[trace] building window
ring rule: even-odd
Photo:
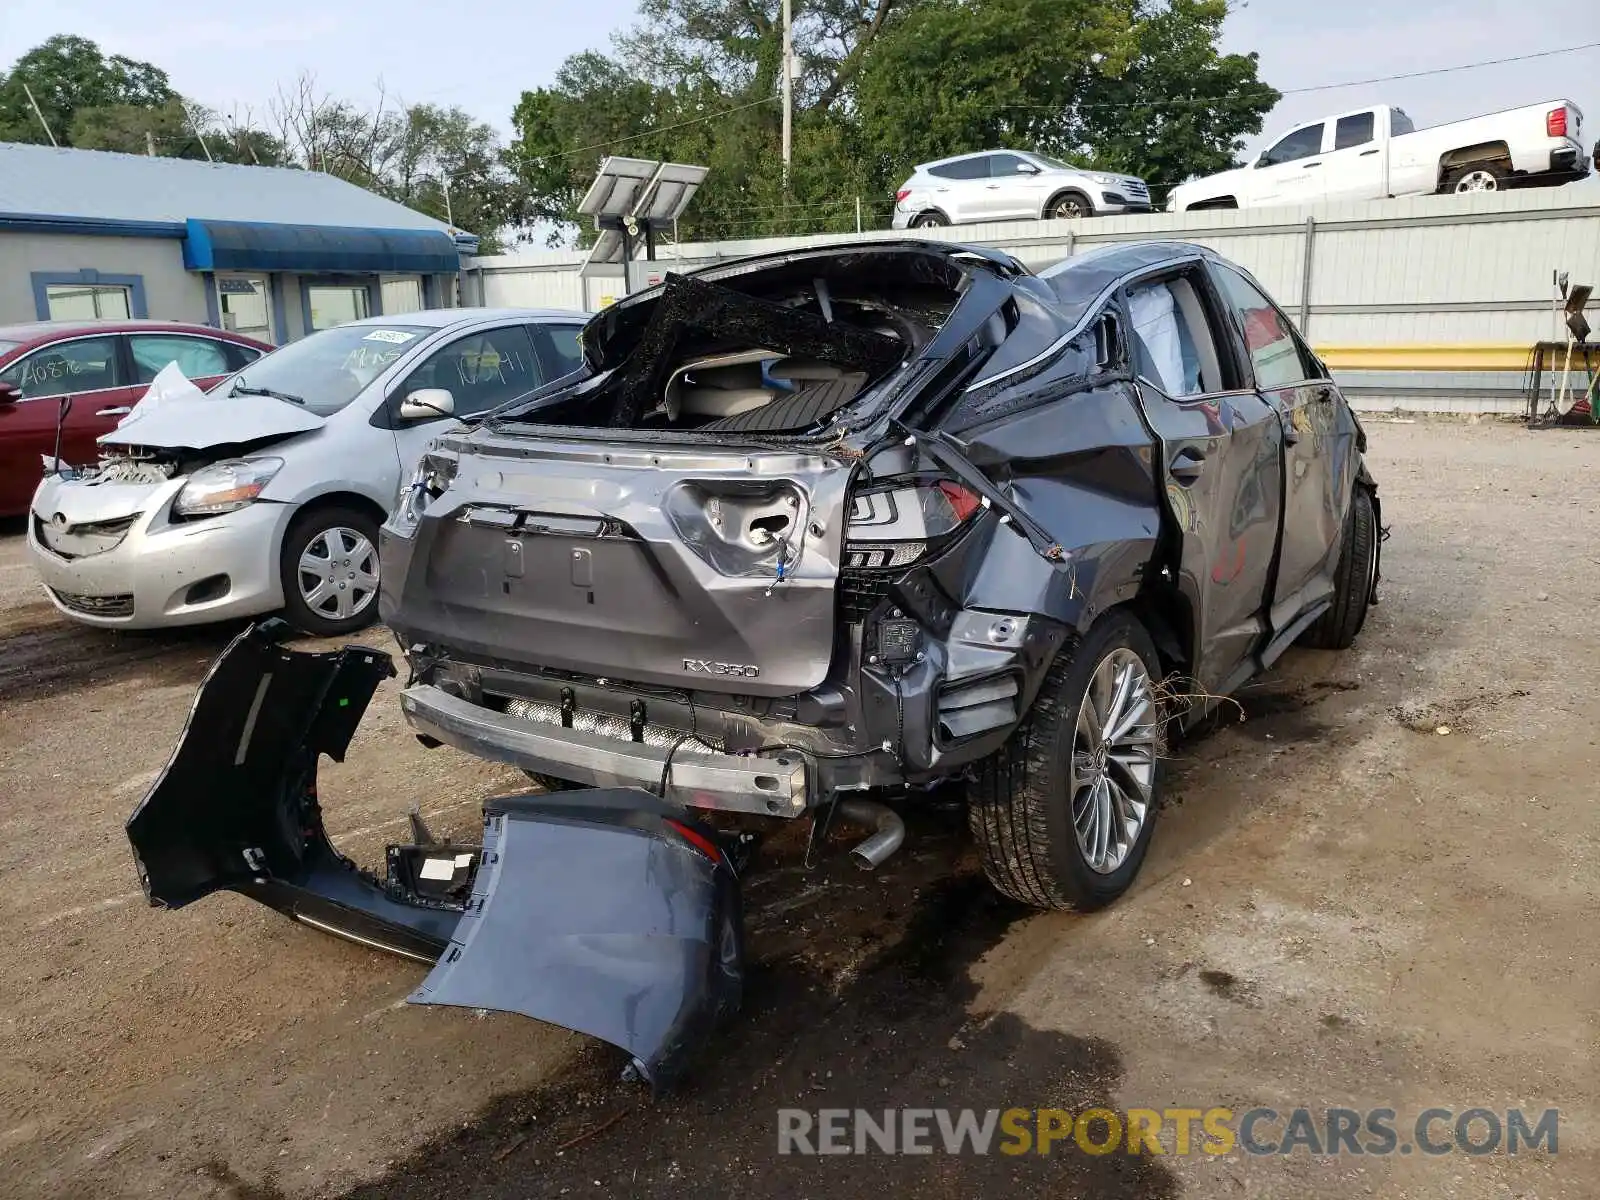
[[[317,331],[370,316],[368,289],[364,286],[344,286],[310,285],[305,289],[310,319],[310,331]]]
[[[394,315],[418,311],[425,307],[420,278],[414,277],[385,278],[381,285],[382,311],[384,315]]]
[[[128,319],[132,314],[130,288],[119,286],[67,284],[49,284],[45,289],[49,320],[77,320],[107,318]]]

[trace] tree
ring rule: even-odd
[[[515,207],[509,203],[509,177],[501,163],[501,147],[495,131],[460,108],[418,104],[404,109],[404,123],[384,191],[400,202],[479,235],[481,253],[495,252],[494,231],[516,219]]]
[[[0,139],[44,144],[49,140],[27,96],[30,91],[57,142],[71,146],[71,128],[81,111],[116,106],[156,110],[179,98],[165,72],[156,66],[117,55],[105,56],[93,41],[72,35],[56,35],[20,56],[0,85]]]
[[[902,174],[914,162],[998,146],[1043,151],[1085,166],[1137,173],[1159,187],[1227,166],[1247,133],[1255,133],[1280,94],[1256,80],[1256,56],[1217,54],[1225,0],[1140,0],[1112,5],[1100,0],[936,0],[921,7],[883,41],[862,75],[857,102],[868,144],[886,164],[897,159]]]
[[[792,171],[786,184],[780,160],[781,0],[643,0],[641,25],[617,39],[614,57],[591,51],[567,60],[550,86],[524,93],[512,117],[516,133],[508,157],[522,193],[519,216],[556,232],[591,235],[576,219],[576,204],[607,153],[704,163],[712,170],[680,226],[685,238],[852,230],[859,196],[870,224],[882,224],[892,206],[890,191],[918,161],[1002,145],[1052,153],[1092,167],[1139,172],[1158,185],[1225,166],[1279,96],[1257,80],[1255,55],[1221,55],[1217,48],[1226,0],[793,0],[797,60]]]

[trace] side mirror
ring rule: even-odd
[[[1019,173],[1030,175],[1036,175],[1040,173],[1040,168],[1030,163],[1024,161],[1018,163],[1015,169]]]
[[[399,411],[399,418],[404,421],[430,420],[454,416],[454,402],[452,393],[446,388],[424,388],[412,391],[403,398]]]
[[[0,405],[12,405],[22,398],[21,390],[17,385],[9,383],[0,383]]]

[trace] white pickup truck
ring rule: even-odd
[[[1173,189],[1166,206],[1168,211],[1308,204],[1448,192],[1492,191],[1511,187],[1551,186],[1583,178],[1590,168],[1580,141],[1582,113],[1571,100],[1559,99],[1419,130],[1401,109],[1389,106],[1370,107],[1302,124],[1279,138],[1250,165],[1185,183]]]

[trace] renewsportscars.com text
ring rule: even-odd
[[[1077,1112],[1054,1108],[964,1109],[943,1108],[778,1110],[778,1153],[786,1155],[906,1154],[1009,1155],[1064,1153],[1150,1155],[1227,1154],[1237,1149],[1253,1155],[1426,1155],[1558,1152],[1559,1111],[1428,1108],[1402,1119],[1394,1108],[1252,1108],[1241,1112],[1221,1107],[1116,1110],[1094,1107]]]

